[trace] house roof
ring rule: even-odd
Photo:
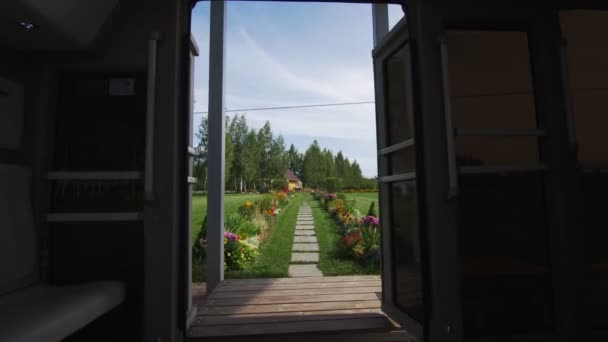
[[[285,176],[288,181],[301,182],[301,181],[298,176],[294,174],[290,169],[286,170]]]

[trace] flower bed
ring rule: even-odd
[[[328,212],[335,221],[342,236],[340,240],[340,248],[344,255],[354,259],[364,264],[374,264],[379,265],[380,259],[380,239],[379,218],[376,217],[375,212],[374,203],[371,205],[367,215],[363,215],[359,210],[355,208],[356,200],[347,200],[343,194],[338,194],[319,192],[314,192],[313,197],[320,202],[321,206]]]
[[[255,261],[259,254],[259,246],[268,236],[270,232],[277,222],[277,217],[288,204],[290,196],[284,192],[276,192],[265,196],[254,202],[246,201],[238,208],[238,212],[225,216],[224,229],[224,269],[228,271],[242,270]],[[207,221],[206,216],[192,247],[192,255],[193,263],[202,264],[206,259],[206,245]]]

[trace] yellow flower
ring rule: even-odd
[[[245,204],[246,207],[250,207],[252,204],[252,202],[248,201],[246,201]]]

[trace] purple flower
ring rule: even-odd
[[[328,194],[324,197],[327,199],[332,200],[336,199],[336,194],[331,193],[329,194]]]
[[[362,223],[367,225],[378,226],[379,224],[379,219],[373,216],[366,216],[362,219]]]
[[[238,236],[236,234],[229,232],[224,232],[224,237],[230,240],[234,241],[238,240]]]

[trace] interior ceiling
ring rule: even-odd
[[[86,47],[90,45],[118,2],[118,0],[12,0],[8,1],[0,1],[0,47],[21,50],[47,50],[76,49]],[[18,25],[17,21],[26,21],[36,24],[39,28],[29,31]]]

